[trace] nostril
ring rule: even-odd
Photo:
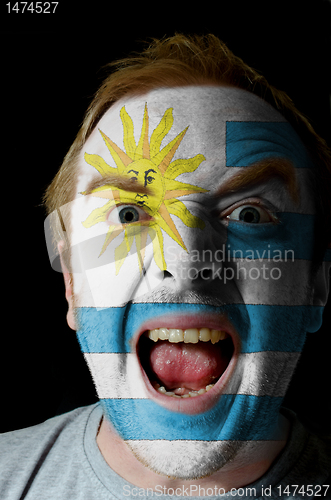
[[[171,273],[166,270],[164,272],[163,270],[164,276],[164,278],[172,278],[173,276]]]

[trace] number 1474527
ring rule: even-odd
[[[42,2],[39,1],[35,2],[8,2],[6,5],[8,9],[8,13],[13,13],[22,14],[26,13],[47,14],[54,14],[59,2]]]

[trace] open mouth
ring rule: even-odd
[[[178,398],[183,399],[200,397],[212,389],[226,370],[233,356],[234,348],[231,336],[224,330],[211,329],[207,327],[181,329],[161,327],[144,331],[139,340],[137,350],[141,365],[152,386],[158,393],[171,398]]]

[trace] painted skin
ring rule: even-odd
[[[250,472],[250,482],[265,472],[286,442],[287,426],[279,412],[281,402],[302,348],[307,331],[315,331],[319,326],[326,293],[325,265],[314,277],[311,264],[314,206],[308,189],[307,172],[312,167],[300,140],[288,141],[288,124],[274,109],[257,97],[242,90],[223,87],[193,87],[159,90],[115,104],[104,116],[98,125],[117,146],[124,149],[119,117],[123,104],[139,131],[146,101],[150,118],[150,130],[155,130],[166,110],[173,107],[175,134],[190,126],[173,159],[186,159],[202,154],[205,159],[197,168],[182,175],[182,181],[206,190],[179,197],[189,214],[203,221],[203,227],[189,227],[178,216],[172,218],[188,252],[163,230],[161,244],[166,266],[165,274],[156,263],[156,246],[148,240],[144,252],[145,276],[141,274],[136,259],[125,259],[117,276],[111,255],[120,241],[114,239],[102,256],[104,265],[74,276],[74,303],[70,301],[69,324],[75,327],[103,403],[106,418],[140,461],[151,469],[149,479],[155,483],[153,470],[165,475],[190,480],[212,474],[213,482],[229,481],[239,466]],[[233,355],[224,373],[211,390],[195,398],[172,398],[156,391],[141,368],[137,354],[140,338],[145,331],[162,327],[182,329],[204,327],[226,331],[233,341]],[[84,159],[84,152],[98,154],[116,168],[99,133],[96,129],[85,144],[80,164],[80,176],[77,188],[77,204],[72,207],[72,244],[107,233],[107,221],[84,228],[82,223],[96,206],[103,207],[104,200],[82,195],[88,184],[99,175]],[[259,160],[281,157],[293,162],[301,203],[294,202],[278,176],[216,197],[218,190],[246,166],[235,165],[252,165]],[[267,250],[302,248],[301,260],[271,262],[263,260],[192,261],[189,257],[194,251],[201,255],[208,250],[213,255],[226,244],[233,251],[248,248]],[[120,356],[118,370],[109,382],[107,363],[100,363],[92,353],[114,353]],[[227,132],[227,123],[244,122],[253,123],[250,128],[237,134],[235,128]],[[105,439],[116,441],[105,423],[100,434]],[[280,269],[276,279],[266,274],[266,265]],[[240,218],[241,206],[251,218],[247,223]],[[231,279],[225,280],[225,270],[235,270]],[[121,475],[133,480],[122,464]],[[147,485],[137,474],[135,485]],[[226,166],[230,152],[232,165]],[[264,123],[277,124],[268,129]],[[253,476],[250,464],[255,464]]]
[[[89,191],[92,196],[104,198],[111,200],[103,206],[94,210],[83,223],[84,227],[88,228],[101,221],[110,222],[106,238],[100,256],[118,233],[119,222],[123,222],[124,240],[115,253],[116,269],[117,274],[131,248],[134,239],[140,268],[142,271],[147,235],[146,231],[137,231],[137,225],[142,224],[149,230],[149,234],[152,239],[156,238],[154,249],[154,259],[161,271],[166,269],[163,253],[163,238],[161,229],[165,232],[186,250],[185,246],[170,216],[171,213],[177,215],[190,227],[203,227],[202,221],[191,214],[182,202],[178,200],[178,196],[206,191],[196,186],[183,183],[175,180],[176,176],[187,171],[194,171],[205,158],[200,154],[189,160],[171,161],[187,130],[184,130],[168,144],[161,149],[161,140],[169,131],[173,122],[172,108],[167,109],[151,137],[150,144],[148,138],[148,131],[149,118],[147,104],[145,104],[143,123],[140,139],[136,146],[132,120],[123,106],[120,113],[124,131],[124,141],[125,151],[122,150],[101,131],[100,132],[116,165],[116,172],[124,181],[129,180],[144,188],[149,188],[148,193],[130,192],[108,182],[108,176],[114,173],[114,168],[110,167],[99,155],[85,153],[84,158],[91,165],[102,175],[105,180],[103,185]],[[116,220],[116,215],[112,214],[114,206],[119,208],[120,220]],[[133,226],[129,225],[138,222]]]

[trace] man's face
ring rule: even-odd
[[[74,310],[78,338],[91,372],[107,418],[139,459],[153,470],[174,477],[193,478],[210,475],[236,456],[244,456],[250,445],[283,438],[279,428],[279,408],[303,346],[306,332],[319,328],[321,308],[315,305],[312,268],[314,208],[308,188],[308,171],[312,166],[297,135],[281,115],[258,97],[235,88],[205,86],[156,90],[144,96],[125,99],[115,104],[102,118],[84,146],[80,160],[76,200],[72,205],[71,216],[74,282]]]

